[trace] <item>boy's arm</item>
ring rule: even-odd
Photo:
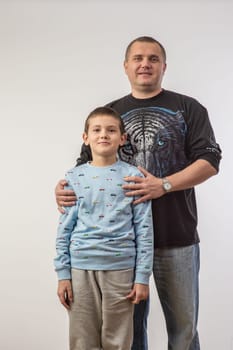
[[[60,215],[58,230],[57,229],[56,247],[57,255],[54,260],[55,270],[58,276],[58,285],[57,294],[59,298],[61,303],[68,311],[73,300],[72,286],[71,283],[71,269],[69,247],[72,233],[77,221],[78,211],[77,204],[71,207],[67,208],[61,216]],[[68,178],[66,176],[65,184],[67,184],[65,191],[73,191],[73,188],[69,184]]]
[[[57,230],[56,247],[57,256],[54,260],[55,271],[56,271],[58,276],[58,280],[67,280],[71,279],[71,275],[70,270],[71,269],[70,262],[70,254],[69,252],[70,240],[73,229],[77,221],[77,205],[67,208],[65,213],[60,216],[58,228]]]
[[[151,201],[147,201],[133,206],[133,221],[135,234],[136,244],[136,258],[135,279],[135,283],[149,284],[149,278],[152,272],[153,265],[154,243],[154,238],[153,225],[151,205]]]
[[[73,300],[72,286],[71,283],[71,272],[70,255],[69,250],[71,234],[76,223],[77,219],[77,206],[72,206],[74,207],[67,208],[65,213],[60,216],[59,224],[57,232],[56,245],[57,256],[54,260],[55,271],[57,272],[58,280],[58,285],[57,294],[61,303],[68,311]]]
[[[152,272],[153,264],[154,242],[152,214],[151,207],[151,202],[147,201],[133,206],[133,219],[136,242],[136,255],[135,278],[134,285],[131,292],[126,297],[131,300],[132,303],[137,304],[142,300],[147,300],[149,293],[149,279]]]

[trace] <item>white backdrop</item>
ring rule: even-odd
[[[229,0],[210,1],[200,0],[142,0],[105,0],[38,0],[24,1],[0,0],[0,102],[1,133],[0,138],[1,182],[1,235],[0,348],[4,350],[61,350],[68,349],[68,322],[66,313],[59,304],[56,295],[56,276],[53,270],[53,259],[55,252],[55,238],[58,216],[54,196],[54,186],[67,169],[74,165],[80,148],[83,122],[90,110],[129,92],[129,85],[123,70],[123,58],[126,45],[137,36],[150,35],[161,41],[167,50],[168,66],[163,86],[195,97],[208,108],[217,139],[224,151],[220,174],[197,188],[199,212],[199,231],[201,239],[200,309],[199,328],[203,350],[233,350],[233,276],[232,272],[233,260],[232,248],[233,244],[231,223],[233,203],[232,196],[232,158],[230,154],[233,126],[232,118],[233,48],[232,42],[233,28],[233,2]],[[166,335],[164,322],[154,285],[151,281],[151,309],[149,321],[150,350],[166,350]]]

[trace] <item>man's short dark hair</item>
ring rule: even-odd
[[[152,37],[146,36],[143,36],[139,37],[130,42],[126,49],[125,54],[125,61],[129,60],[128,59],[129,53],[132,46],[135,42],[143,42],[154,43],[158,45],[161,49],[163,58],[165,63],[166,63],[166,53],[165,49],[161,43],[157,40]]]

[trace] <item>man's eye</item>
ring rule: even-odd
[[[155,63],[153,62],[158,62],[159,61],[158,57],[153,57],[151,58],[151,62]]]
[[[99,132],[101,130],[97,128],[96,128],[92,130],[94,131],[92,132]]]

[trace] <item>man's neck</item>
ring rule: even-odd
[[[132,89],[132,96],[138,99],[145,99],[157,96],[162,90],[161,86],[160,88],[157,89],[152,91],[140,91]]]

